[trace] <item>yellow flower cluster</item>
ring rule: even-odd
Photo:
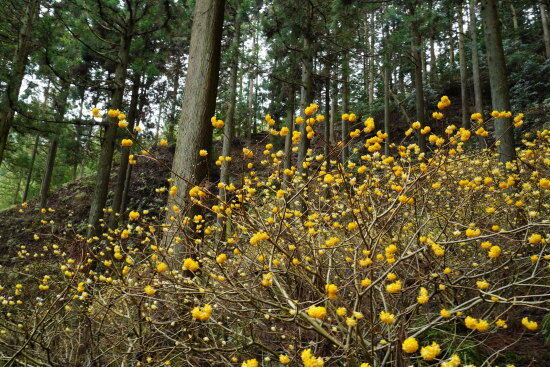
[[[192,309],[191,312],[193,318],[196,319],[203,321],[207,321],[211,316],[212,312],[213,309],[211,305],[207,304],[206,304],[202,307],[198,306]]]
[[[301,352],[301,357],[304,367],[323,367],[324,365],[324,361],[322,357],[316,357],[312,354],[311,349],[306,349]]]

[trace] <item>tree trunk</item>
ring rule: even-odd
[[[234,121],[236,104],[238,75],[240,52],[239,52],[241,33],[241,12],[238,8],[235,17],[234,25],[235,29],[232,42],[232,53],[231,68],[229,82],[229,104],[225,119],[223,143],[222,152],[222,156],[227,157],[231,155],[232,142],[234,134]],[[224,160],[221,165],[220,176],[220,182],[226,185],[229,185],[229,168],[230,162]],[[222,202],[226,202],[227,198],[225,187],[220,189],[220,198]]]
[[[416,119],[423,124],[425,124],[425,107],[423,83],[423,72],[421,62],[420,48],[421,46],[421,36],[418,22],[414,20],[411,24],[412,36],[412,40],[411,49],[413,65],[413,77],[415,89],[415,97]],[[418,144],[422,152],[426,152],[426,147],[425,136],[418,131],[417,133]],[[415,12],[414,7],[410,9],[413,15]]]
[[[369,47],[370,62],[369,67],[369,78],[370,82],[368,94],[369,95],[368,99],[369,105],[369,113],[372,114],[373,112],[374,99],[375,77],[375,60],[374,51],[376,38],[376,34],[374,31],[375,27],[374,20],[374,11],[371,15],[370,23],[371,37]]]
[[[176,61],[174,67],[173,74],[174,72],[172,84],[173,84],[173,89],[171,93],[171,101],[170,114],[168,119],[167,134],[167,140],[170,142],[174,141],[175,137],[176,114],[176,110],[178,101],[179,77],[179,73],[181,72],[181,61],[180,57],[176,54]]]
[[[22,202],[25,202],[27,199],[29,191],[31,180],[32,182],[32,175],[38,146],[40,138],[40,136],[36,135],[32,153],[30,165],[24,189],[22,198]]]
[[[432,35],[429,40],[430,46],[430,82],[433,86],[437,81],[437,68],[436,64],[435,45],[434,36]]]
[[[15,112],[14,109],[18,102],[19,93],[24,76],[31,44],[33,28],[38,17],[40,5],[40,0],[28,0],[24,15],[21,21],[21,26],[18,37],[18,42],[11,66],[11,72],[7,82],[6,89],[0,102],[0,165],[2,162]]]
[[[330,122],[330,141],[331,145],[336,144],[336,137],[335,128],[337,119],[338,111],[338,70],[337,65],[333,68],[332,77],[331,95]]]
[[[189,53],[188,69],[179,124],[177,144],[172,169],[174,173],[174,184],[178,189],[178,195],[171,195],[168,201],[168,207],[175,205],[183,208],[188,201],[188,193],[190,186],[198,184],[206,178],[208,171],[208,160],[199,156],[198,152],[203,148],[211,153],[212,139],[212,129],[211,118],[214,114],[219,74],[221,43],[225,0],[197,0],[195,6]],[[182,232],[176,229],[165,234],[163,241],[166,245],[171,244],[173,236]],[[185,248],[183,243],[174,243],[174,249],[179,255],[183,255]],[[174,212],[170,211],[167,216],[168,222]]]
[[[19,179],[17,181],[16,190],[14,191],[13,204],[16,205],[19,203],[19,195],[21,184],[21,182],[22,180],[20,176]],[[22,200],[23,202],[25,201],[23,200]]]
[[[383,80],[384,84],[384,133],[389,134],[385,141],[384,148],[384,154],[389,157],[390,129],[389,110],[390,88],[390,83],[391,75],[390,70],[388,50],[384,50],[384,66],[383,64],[384,72],[384,76]]]
[[[325,101],[324,105],[325,113],[325,120],[323,129],[324,135],[323,134],[324,142],[324,155],[326,163],[325,171],[329,171],[330,163],[330,125],[331,115],[330,108],[331,110],[330,97],[330,72],[331,68],[328,62],[325,66],[324,92]]]
[[[117,178],[117,183],[115,189],[111,206],[113,211],[110,218],[109,225],[112,229],[117,224],[119,216],[122,213],[121,209],[122,205],[123,193],[125,185],[129,162],[129,158],[131,150],[131,147],[123,146],[121,148],[119,168]],[[131,134],[134,130],[138,109],[139,94],[141,85],[141,74],[135,74],[132,79],[132,88],[129,109],[127,118],[128,122],[127,130],[125,138],[131,138]]]
[[[475,112],[482,113],[483,107],[481,88],[480,72],[479,59],[477,39],[477,29],[476,4],[476,0],[469,0],[469,13],[470,21],[469,28],[471,40],[473,82],[474,88]]]
[[[510,104],[508,80],[501,35],[501,25],[498,14],[497,4],[497,0],[481,0],[482,11],[487,51],[487,60],[491,90],[492,108],[498,111],[510,111]],[[500,118],[495,120],[495,139],[499,142],[498,149],[500,161],[504,163],[515,159],[514,127],[511,118]]]
[[[57,148],[59,141],[59,134],[56,132],[52,138],[50,147],[47,158],[44,174],[41,185],[40,192],[40,208],[46,208],[47,204],[47,200],[51,184],[51,180],[55,163]],[[61,84],[61,90],[56,99],[55,106],[56,109],[55,120],[60,122],[64,117],[66,109],[69,89],[69,85]]]
[[[465,51],[464,42],[465,44],[464,35],[463,6],[462,2],[458,6],[458,20],[459,42],[459,59],[460,73],[461,95],[461,116],[462,126],[466,129],[470,129],[470,116],[468,116],[467,85],[467,68]]]
[[[452,26],[451,24],[451,28],[449,31],[449,52],[450,68],[453,70],[455,67],[455,57],[454,40],[454,36]]]
[[[285,141],[284,154],[285,158],[284,165],[284,169],[290,169],[292,165],[292,144],[293,146],[292,138],[294,127],[295,94],[295,90],[293,85],[288,85],[287,108],[287,127],[289,131],[285,137]]]
[[[302,65],[301,84],[302,82],[300,97],[300,106],[301,110],[299,114],[303,113],[304,109],[310,105],[313,101],[312,70],[313,66],[313,59],[311,45],[311,35],[309,34],[309,30],[306,30],[306,34],[304,35],[303,42],[304,55],[302,61]],[[307,151],[309,147],[309,140],[307,136],[306,126],[308,125],[304,122],[299,126],[299,130],[301,133],[301,138],[299,144],[298,151],[297,168],[299,173],[304,173],[304,169],[303,164],[306,160]]]
[[[98,164],[98,168],[91,204],[88,222],[89,226],[87,234],[89,238],[98,233],[100,229],[98,225],[102,216],[103,210],[107,201],[109,182],[115,143],[118,127],[117,122],[117,118],[106,117],[104,120],[108,125],[105,132]],[[130,35],[131,29],[128,29],[126,34],[121,36],[118,56],[119,60],[115,70],[114,87],[109,104],[109,109],[118,109],[122,108],[123,96],[126,80],[129,61],[130,48],[132,39]]]
[[[539,2],[539,7],[541,15],[541,19],[543,30],[543,36],[545,48],[546,58],[549,59],[550,57],[550,34],[548,22],[548,17],[547,4],[543,1]]]
[[[342,76],[343,80],[342,87],[342,111],[346,114],[350,112],[349,109],[349,59],[346,52],[344,56],[342,67]],[[341,159],[343,165],[345,166],[349,155],[349,149],[348,145],[349,139],[349,121],[347,120],[341,119],[341,138],[342,142]]]
[[[254,89],[255,75],[254,70],[250,70],[248,77],[249,77],[248,84],[248,95],[247,106],[248,114],[246,130],[245,134],[246,136],[246,143],[249,147],[251,144],[252,136],[252,132],[254,128],[255,122],[254,96]],[[256,47],[256,37],[253,38],[253,49],[257,48]]]

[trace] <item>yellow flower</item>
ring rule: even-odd
[[[357,320],[351,317],[347,317],[349,318],[346,318],[346,324],[351,327],[356,326],[357,324]]]
[[[342,307],[338,307],[340,308],[337,308],[336,313],[338,316],[342,316],[342,317],[346,315],[347,313],[347,312],[346,308]]]
[[[419,346],[419,344],[417,340],[413,337],[409,337],[403,341],[402,346],[403,351],[407,353],[414,353],[418,350]]]
[[[125,128],[129,125],[128,124],[127,120],[120,120],[118,123],[119,128]]]
[[[313,318],[321,319],[325,317],[327,312],[325,307],[320,306],[316,306],[312,305],[306,311],[309,316]]]
[[[167,269],[168,271],[168,265],[166,263],[162,262],[158,262],[156,266],[156,271],[161,272],[161,273],[166,271]]]
[[[145,288],[144,286],[144,291],[147,295],[151,296],[155,294],[158,291],[155,288],[149,285],[148,284]]]
[[[328,184],[329,184],[333,182],[334,182],[334,176],[330,174],[326,173],[323,179],[323,181]]]
[[[417,300],[419,304],[424,304],[428,302],[429,300],[428,292],[426,288],[422,287],[421,286]]]
[[[304,365],[304,367],[322,367],[324,366],[324,362],[322,358],[320,357],[316,357],[312,354],[311,349],[307,349],[303,351],[302,350],[301,356],[302,362]]]
[[[334,284],[326,284],[325,287],[326,292],[329,299],[334,300],[336,300],[338,297],[337,293],[338,291],[338,287]]]
[[[372,283],[371,279],[367,278],[365,278],[361,280],[361,286],[363,287],[367,287],[371,285]]]
[[[441,353],[441,349],[439,345],[435,342],[432,342],[432,344],[421,348],[421,355],[426,361],[430,361],[434,359]]]
[[[481,113],[473,113],[471,116],[471,120],[478,120],[482,119],[482,117]]]
[[[501,249],[499,246],[492,246],[489,250],[488,256],[493,259],[495,259],[499,257],[501,253],[502,250]]]
[[[441,317],[444,318],[450,318],[452,315],[452,313],[446,309],[441,309],[440,312]]]
[[[491,112],[491,116],[496,119],[500,118],[501,117],[501,113],[498,111],[495,110]]]
[[[130,211],[129,216],[129,220],[135,220],[139,219],[140,215],[140,213],[136,211]]]
[[[279,358],[279,362],[284,365],[288,365],[289,364],[291,360],[290,359],[287,355],[280,355]]]
[[[479,289],[484,290],[490,287],[490,283],[485,280],[481,280],[483,281],[478,281],[477,280],[476,285]]]
[[[528,242],[532,244],[537,244],[542,242],[542,235],[535,233],[528,238]]]
[[[529,317],[525,317],[523,318],[522,319],[522,325],[531,331],[534,331],[538,329],[538,323],[534,321],[531,321],[527,318]]]
[[[381,311],[379,315],[381,322],[388,324],[390,324],[394,322],[395,320],[395,316],[389,312]]]
[[[130,139],[122,139],[121,141],[121,145],[125,147],[131,147],[133,145],[133,141]]]
[[[202,308],[197,306],[191,310],[192,317],[199,320],[204,321],[208,320],[211,316],[212,312],[212,306],[208,304],[205,304]]]
[[[120,113],[120,111],[118,110],[117,110],[112,109],[108,110],[108,116],[111,117],[117,117]]]
[[[222,253],[223,254],[218,255],[216,258],[216,262],[219,264],[221,264],[226,261],[227,257],[227,255]]]
[[[470,329],[477,329],[478,324],[478,320],[469,316],[467,316],[464,321],[465,322],[465,326]]]
[[[433,112],[432,115],[433,118],[437,120],[441,120],[444,116],[442,113],[438,112]]]
[[[389,284],[386,286],[386,290],[390,293],[397,293],[401,291],[402,289],[402,282],[399,280]]]
[[[183,263],[183,267],[184,267],[188,270],[194,272],[198,270],[200,266],[199,267],[199,263],[191,258],[186,258]]]

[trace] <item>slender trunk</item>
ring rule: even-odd
[[[454,40],[454,36],[452,26],[451,24],[451,28],[449,31],[449,52],[450,68],[453,69],[455,68],[455,55]]]
[[[342,68],[343,85],[342,96],[343,100],[342,105],[343,113],[347,114],[351,111],[349,111],[349,59],[346,52],[344,56]],[[349,149],[348,145],[349,139],[349,121],[347,120],[341,119],[341,135],[342,141],[341,160],[343,165],[345,165],[348,159],[349,153]]]
[[[425,43],[423,38],[421,38],[421,46],[420,50],[421,58],[422,71],[423,79],[423,84],[425,84],[427,83],[426,79],[428,74],[427,69],[427,63],[426,56]]]
[[[436,62],[435,47],[435,43],[433,35],[432,35],[429,40],[430,46],[430,80],[431,84],[435,84],[437,81],[437,69]]]
[[[24,203],[27,199],[28,195],[31,181],[32,181],[32,175],[38,146],[40,138],[40,136],[36,135],[31,158],[29,170],[27,176],[25,185],[23,193],[22,200]]]
[[[289,131],[285,137],[285,141],[284,154],[285,158],[284,165],[284,169],[290,169],[292,165],[292,147],[293,143],[292,141],[292,137],[294,130],[294,114],[295,106],[294,108],[295,100],[295,90],[293,85],[288,86],[287,107],[287,127]]]
[[[330,166],[330,125],[331,115],[330,108],[331,110],[330,97],[330,72],[331,68],[328,62],[325,66],[324,92],[325,101],[324,106],[325,121],[323,130],[324,134],[324,155],[326,162],[326,166],[325,170],[328,171]]]
[[[174,73],[172,82],[173,86],[173,90],[171,92],[171,101],[170,114],[168,119],[167,134],[167,140],[170,142],[174,141],[175,137],[176,115],[176,111],[178,100],[179,78],[179,74],[181,71],[181,60],[179,56],[176,56],[176,61],[174,67],[173,73]]]
[[[178,188],[178,194],[169,196],[168,207],[172,208],[176,206],[184,208],[188,202],[189,187],[199,184],[208,176],[208,159],[199,156],[198,152],[203,148],[211,153],[212,143],[212,129],[211,118],[214,114],[219,74],[223,20],[225,4],[225,0],[198,0],[195,5],[194,16],[191,35],[188,69],[178,131],[178,137],[172,169],[174,173],[174,186]],[[163,243],[167,246],[172,242],[172,238],[181,234],[182,230],[171,221],[170,217],[178,214],[171,211],[167,213],[168,224],[175,230],[169,230],[164,234]],[[178,241],[174,246],[174,250],[178,255],[182,256],[188,246]],[[198,210],[197,206],[192,206],[188,214],[192,217]]]
[[[229,104],[225,119],[222,156],[227,157],[231,155],[232,142],[234,134],[234,120],[236,104],[239,61],[240,55],[239,51],[241,34],[241,14],[239,10],[237,10],[234,25],[235,29],[232,42],[232,53],[231,68],[229,82]],[[229,169],[230,162],[224,160],[221,165],[220,176],[220,182],[225,185],[229,185]],[[220,198],[222,202],[226,202],[227,200],[226,190],[222,187],[220,190]]]
[[[118,221],[119,214],[122,214],[121,208],[122,204],[123,194],[129,162],[129,158],[131,151],[131,147],[123,146],[121,148],[119,169],[118,172],[116,185],[111,206],[113,210],[110,218],[109,225],[112,229]],[[141,85],[141,75],[136,73],[133,77],[129,109],[127,118],[128,122],[127,130],[125,138],[131,138],[131,132],[133,132],[137,117],[138,109],[137,110]]]
[[[482,0],[482,15],[483,19],[487,51],[487,60],[491,90],[492,108],[498,111],[510,111],[510,102],[508,80],[501,35],[501,24],[498,15],[497,0]],[[499,141],[498,150],[501,162],[504,163],[515,159],[514,127],[510,118],[500,118],[495,120],[495,140]]]
[[[517,42],[518,40],[519,42],[519,27],[518,16],[517,11],[512,1],[508,0],[507,2],[512,16],[512,24],[514,32],[514,36]]]
[[[330,116],[329,120],[330,126],[330,142],[333,146],[336,142],[336,137],[335,128],[337,119],[338,111],[338,70],[336,65],[332,72],[331,101]]]
[[[415,90],[416,119],[423,124],[425,123],[425,105],[423,85],[423,72],[421,62],[420,48],[421,42],[421,36],[418,22],[414,21],[411,23],[412,37],[412,42],[411,47],[413,66],[413,74]],[[425,136],[418,131],[417,133],[418,144],[422,152],[426,151],[426,147]],[[411,11],[414,15],[415,9],[411,7]]]
[[[22,180],[20,176],[19,179],[17,181],[16,190],[14,191],[13,204],[15,205],[19,203],[19,196],[21,184],[21,182]],[[23,202],[26,200],[22,200]]]
[[[303,41],[303,45],[304,55],[302,61],[301,89],[300,106],[301,110],[300,113],[313,102],[312,70],[313,66],[313,59],[311,43],[311,36],[308,29],[306,29]],[[299,173],[304,174],[305,170],[304,164],[306,161],[307,152],[309,147],[309,139],[307,136],[307,131],[306,129],[307,125],[304,121],[299,127],[299,131],[301,132],[301,138],[299,144],[298,151],[297,168]]]
[[[51,143],[47,158],[44,175],[42,181],[40,191],[40,208],[46,208],[51,182],[57,151],[59,140],[59,133],[55,132],[51,140]],[[56,109],[55,120],[60,121],[62,120],[65,114],[69,89],[68,85],[62,85],[60,94],[56,97]]]
[[[472,65],[473,81],[474,89],[475,111],[476,112],[482,113],[483,106],[481,90],[480,69],[478,48],[477,39],[477,28],[476,5],[476,0],[469,0],[469,15],[470,19],[469,30],[471,39],[472,61]]]
[[[38,17],[40,5],[40,0],[28,0],[24,15],[21,21],[21,26],[18,37],[18,44],[12,62],[11,69],[11,73],[7,82],[6,89],[0,102],[0,165],[2,162],[15,112],[14,109],[18,102],[19,93],[24,76],[31,44],[33,28]]]
[[[465,44],[464,35],[463,6],[462,2],[458,6],[458,14],[459,48],[460,79],[461,89],[461,116],[462,126],[466,129],[470,129],[470,117],[468,116],[467,85],[467,68],[465,51],[464,42]]]
[[[96,176],[96,180],[92,197],[88,222],[89,226],[87,236],[91,237],[99,232],[100,228],[98,226],[105,206],[107,201],[109,182],[111,169],[118,126],[116,118],[106,117],[104,121],[108,124],[101,147],[101,151],[98,163],[98,170]],[[126,34],[121,36],[118,55],[119,59],[115,72],[114,87],[109,104],[109,109],[118,109],[122,108],[123,96],[126,80],[129,61],[130,48],[132,39],[130,35],[131,29],[128,29]]]
[[[122,196],[121,207],[120,212],[123,213],[127,210],[126,209],[128,201],[128,195],[131,182],[131,178],[133,167],[134,166],[130,164],[127,166],[127,170],[125,176],[124,187]]]
[[[248,96],[247,107],[248,111],[248,115],[246,131],[246,144],[249,145],[251,144],[252,136],[252,132],[254,128],[255,122],[254,96],[254,90],[255,74],[254,70],[255,66],[253,68],[249,73],[248,78],[249,76]],[[253,51],[256,47],[256,36],[253,39]]]
[[[81,160],[81,146],[82,126],[76,125],[75,128],[75,150],[73,166],[72,170],[72,174],[73,180],[76,180],[78,176],[78,166]],[[82,122],[85,94],[85,90],[83,87],[81,95],[79,109],[79,115],[78,120]]]
[[[539,7],[541,15],[541,19],[543,31],[543,36],[545,48],[546,58],[549,59],[550,57],[550,34],[548,20],[548,9],[547,5],[544,0],[539,3]]]
[[[384,148],[384,154],[389,157],[389,152],[390,136],[389,138],[390,130],[389,110],[390,88],[390,81],[391,77],[388,51],[384,49],[384,66],[383,64],[384,72],[384,76],[383,80],[384,84],[384,133],[389,134],[385,141]]]
[[[374,53],[376,38],[375,26],[374,21],[374,11],[370,18],[370,26],[371,34],[369,46],[370,63],[369,66],[369,78],[370,82],[369,89],[369,99],[368,97],[369,105],[369,113],[372,114],[373,112],[374,99],[375,77],[375,58]]]

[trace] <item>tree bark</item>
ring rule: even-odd
[[[308,29],[306,29],[303,39],[303,45],[304,55],[302,60],[301,89],[300,106],[301,110],[300,113],[313,102],[312,70],[313,66],[313,59],[311,43],[311,35]],[[306,123],[305,121],[299,126],[299,130],[301,133],[301,138],[299,143],[297,165],[298,172],[302,174],[305,172],[303,165],[306,161],[306,157],[309,146],[309,139],[307,138]]]
[[[255,122],[254,93],[255,73],[253,68],[248,75],[249,78],[248,83],[248,98],[247,102],[248,118],[246,130],[245,134],[246,138],[246,143],[249,147],[251,144],[252,136],[252,132],[254,128]],[[253,42],[253,51],[256,47],[257,38],[254,35]]]
[[[37,152],[38,144],[39,144],[40,136],[36,135],[32,153],[30,165],[26,180],[22,198],[22,202],[25,202],[27,199],[29,191],[31,180],[32,182],[32,175],[34,167],[35,160]]]
[[[57,151],[59,140],[59,133],[55,132],[51,140],[51,143],[48,154],[43,178],[40,191],[40,208],[46,208],[51,182]],[[61,86],[61,90],[56,99],[55,106],[56,109],[55,120],[60,122],[64,117],[66,110],[69,87],[63,83]]]
[[[21,21],[21,26],[18,37],[18,44],[12,62],[10,75],[6,85],[6,89],[0,102],[0,164],[2,163],[4,154],[6,148],[10,130],[13,122],[15,111],[14,109],[17,104],[22,82],[23,80],[30,50],[32,34],[34,26],[38,17],[40,5],[40,0],[28,0],[24,15]]]
[[[232,142],[235,128],[234,123],[237,93],[237,87],[240,53],[239,51],[241,35],[241,12],[238,8],[236,16],[235,14],[233,41],[232,39],[232,53],[231,68],[229,82],[229,104],[225,119],[223,143],[222,152],[222,156],[227,157],[231,155]],[[229,170],[230,162],[224,160],[221,165],[220,174],[220,182],[226,185],[229,185]],[[220,190],[220,198],[222,202],[226,202],[227,200],[226,190],[222,187]]]
[[[123,197],[123,193],[125,185],[129,162],[129,158],[131,151],[131,147],[123,146],[121,148],[119,169],[118,172],[116,185],[111,206],[113,210],[110,217],[109,226],[112,228],[117,224],[119,216],[122,212],[121,210]],[[129,133],[125,133],[126,138],[131,138],[131,132],[133,132],[138,112],[138,108],[139,94],[141,86],[141,75],[136,73],[133,77],[129,109],[127,118],[128,124],[127,128]]]
[[[342,107],[343,113],[349,113],[349,72],[349,59],[347,53],[344,56],[342,67],[342,76],[343,80],[342,85]],[[343,165],[345,166],[349,155],[349,150],[348,143],[350,139],[349,134],[349,121],[347,120],[341,119],[341,135],[342,141],[341,160]]]
[[[178,206],[183,208],[187,202],[189,188],[203,181],[207,177],[208,160],[199,156],[198,152],[202,149],[211,152],[213,128],[210,119],[214,115],[219,74],[221,43],[225,0],[198,0],[195,5],[194,15],[190,45],[188,69],[178,131],[178,137],[172,169],[174,173],[174,184],[178,189],[178,195],[171,195],[168,201],[168,207]],[[173,236],[181,233],[181,228],[166,232],[163,241],[167,245],[171,243]],[[178,255],[183,255],[186,247],[182,242],[174,244],[174,249]],[[176,225],[169,220],[175,212],[169,211],[167,216],[168,224]],[[197,211],[196,207],[191,211]]]
[[[105,132],[98,164],[98,169],[93,193],[88,221],[89,225],[87,235],[91,237],[97,234],[100,229],[98,225],[102,216],[107,200],[110,175],[114,151],[114,146],[118,129],[117,118],[105,117],[108,124]],[[109,109],[118,109],[122,108],[123,96],[127,74],[127,70],[129,63],[131,40],[132,42],[131,29],[127,29],[125,34],[121,35],[118,56],[119,59],[115,71],[113,90],[109,104]]]
[[[284,169],[290,169],[292,165],[292,144],[293,146],[292,138],[294,127],[295,94],[295,90],[293,85],[289,85],[287,91],[288,89],[287,104],[287,127],[289,130],[288,134],[285,137],[285,141],[284,154],[285,158],[284,165]]]
[[[390,83],[391,75],[390,70],[388,50],[384,50],[384,66],[383,64],[384,72],[384,76],[383,80],[384,84],[384,133],[389,134],[385,141],[384,148],[384,155],[389,156],[390,131],[389,109],[390,89]]]
[[[330,116],[329,120],[330,126],[329,128],[330,132],[330,141],[331,145],[336,144],[336,137],[335,128],[337,119],[338,111],[338,70],[336,65],[332,70],[331,97],[331,101]]]
[[[477,29],[476,4],[476,0],[469,0],[469,16],[470,20],[469,29],[471,39],[472,61],[473,84],[474,88],[475,112],[482,113],[483,107],[481,88],[480,72],[479,57],[477,39]]]
[[[487,50],[487,54],[492,103],[492,109],[499,111],[511,111],[510,103],[508,78],[501,36],[501,25],[498,14],[497,4],[497,0],[481,0],[482,12]],[[515,159],[514,127],[511,118],[499,118],[494,121],[495,129],[495,139],[498,143],[498,149],[500,161],[504,163]]]
[[[180,55],[176,55],[176,59],[173,71],[174,74],[172,83],[173,85],[173,89],[171,93],[171,103],[170,114],[168,119],[167,134],[167,140],[170,142],[174,141],[175,137],[176,114],[176,109],[178,101],[179,79],[179,74],[181,70],[181,60],[179,56]]]
[[[462,126],[466,129],[470,129],[470,116],[468,116],[467,76],[467,68],[465,50],[464,43],[465,45],[464,34],[463,7],[462,1],[458,6],[458,20],[459,42],[459,57],[460,75],[461,97],[461,116]]]
[[[328,62],[325,66],[324,92],[325,101],[324,105],[325,113],[325,120],[323,128],[324,136],[323,134],[324,142],[324,155],[326,163],[325,171],[329,171],[330,163],[330,122],[331,118],[330,89],[330,72],[331,68]]]
[[[436,60],[435,47],[435,43],[434,36],[432,35],[429,40],[430,46],[430,82],[433,86],[437,81],[437,71]]]
[[[547,4],[543,1],[539,2],[539,7],[541,15],[541,19],[543,31],[543,37],[545,48],[546,58],[549,59],[550,57],[550,34],[548,20],[548,10]]]
[[[370,24],[371,34],[369,54],[370,54],[369,77],[370,82],[369,95],[369,113],[373,114],[374,99],[375,81],[375,58],[374,53],[376,38],[376,34],[374,31],[375,24],[374,11],[371,15]]]
[[[425,123],[425,105],[423,85],[423,72],[421,62],[421,36],[418,21],[414,20],[411,24],[412,37],[411,50],[413,65],[413,77],[415,89],[415,97],[416,119],[423,124]],[[426,147],[425,136],[418,131],[416,131],[418,144],[422,152],[426,152]],[[411,14],[415,14],[416,10],[413,5],[411,8]]]

